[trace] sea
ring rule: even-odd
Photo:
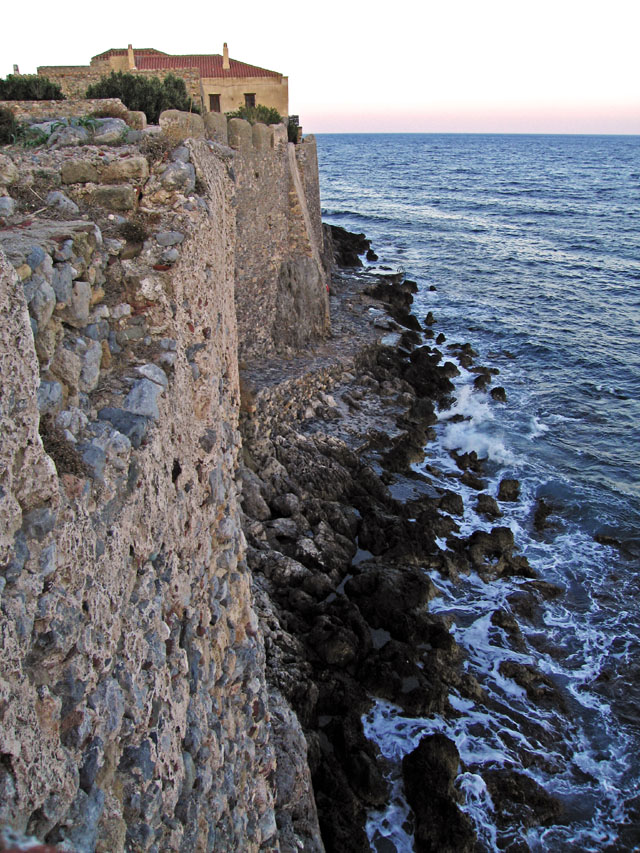
[[[385,853],[413,851],[412,818],[401,787],[400,760],[426,733],[443,732],[455,741],[461,757],[457,786],[462,806],[475,824],[479,851],[640,851],[640,136],[344,134],[317,136],[324,221],[367,235],[382,265],[400,268],[420,286],[412,309],[420,319],[432,310],[446,360],[454,360],[446,345],[469,342],[478,355],[475,364],[499,369],[493,384],[505,387],[507,403],[495,401],[487,390],[473,390],[475,374],[461,367],[451,408],[442,411],[422,469],[438,485],[459,490],[466,505],[459,536],[499,524],[512,528],[517,546],[543,580],[560,588],[559,596],[545,598],[528,613],[518,606],[525,579],[511,578],[487,582],[473,574],[455,581],[432,573],[439,592],[429,608],[451,619],[451,632],[465,653],[464,667],[483,687],[481,700],[450,693],[451,715],[422,719],[408,718],[389,702],[377,701],[364,721],[366,732],[391,762],[392,799],[386,809],[370,813],[367,829],[372,850]],[[500,504],[505,516],[493,523],[475,512],[475,493],[451,476],[457,471],[451,452],[474,450],[486,460],[487,491],[495,497],[502,478],[520,480],[520,500]],[[506,814],[502,804],[493,801],[487,778],[503,768],[528,776],[559,802],[562,810],[539,823],[524,805]],[[544,675],[534,699],[510,674],[513,663]],[[549,513],[543,528],[533,522],[541,500]],[[520,627],[518,636],[508,629],[512,616]]]

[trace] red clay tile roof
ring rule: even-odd
[[[91,59],[104,60],[114,56],[125,56],[129,53],[127,49],[110,49],[93,57]],[[154,55],[167,56],[164,52],[159,51],[155,49],[136,49],[134,53],[142,55]]]
[[[202,78],[225,77],[237,77],[241,78],[258,77],[270,77],[281,78],[281,74],[276,72],[230,59],[230,70],[223,70],[223,56],[218,54],[210,55],[169,55],[135,50],[136,67],[141,70],[166,70],[192,68],[197,68]]]

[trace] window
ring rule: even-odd
[[[255,108],[256,104],[255,100],[256,96],[255,93],[245,93],[244,98],[245,96],[245,106],[249,108]]]
[[[217,113],[221,112],[220,99],[220,94],[209,94],[209,110],[212,112],[217,112]]]

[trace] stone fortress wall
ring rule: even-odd
[[[40,154],[0,154],[0,311],[0,416],[2,420],[0,522],[0,824],[84,851],[155,850],[279,850],[275,800],[283,801],[269,716],[292,717],[280,697],[267,695],[263,646],[251,597],[235,478],[240,448],[238,351],[246,360],[320,339],[328,330],[314,141],[291,149],[283,127],[272,128],[172,112],[162,117],[163,134],[134,131],[128,144],[109,145],[101,127],[86,144],[71,132]],[[310,797],[302,760],[292,787]],[[48,207],[30,214],[22,208],[32,193]],[[294,717],[287,736],[296,739]]]

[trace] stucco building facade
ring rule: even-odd
[[[184,79],[189,93],[202,108],[203,112],[230,112],[244,105],[251,106],[263,105],[274,108],[283,116],[289,115],[288,94],[288,77],[276,72],[230,58],[226,42],[222,54],[171,55],[153,48],[135,49],[130,45],[125,49],[111,49],[93,57],[88,66],[38,66],[38,74],[58,83],[67,97],[84,97],[87,87],[112,71],[120,71],[162,77],[171,73]]]

